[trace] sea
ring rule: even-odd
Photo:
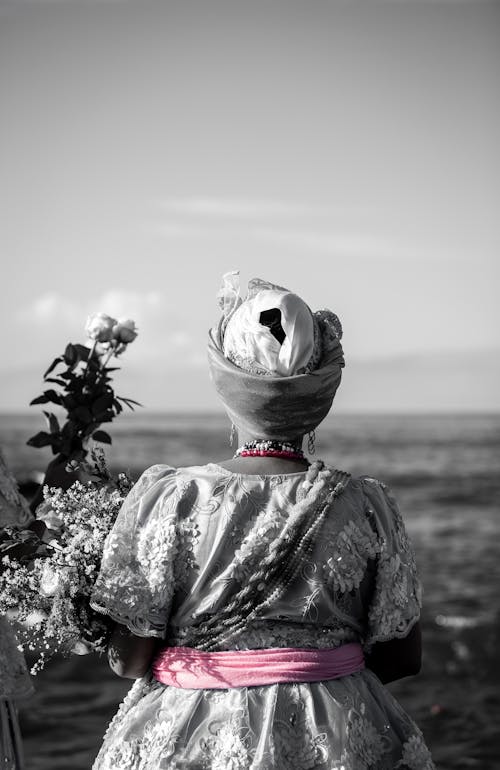
[[[332,415],[317,431],[315,456],[354,475],[371,475],[389,484],[397,498],[415,549],[424,591],[422,621],[424,656],[421,674],[390,684],[389,688],[422,729],[438,770],[500,770],[500,496],[500,414],[451,415]],[[34,680],[37,694],[19,706],[27,770],[90,770],[108,723],[132,683],[113,676],[104,659],[92,655],[67,659],[55,658]],[[228,419],[218,414],[149,414],[138,412],[123,416],[108,428],[114,442],[106,451],[111,470],[128,470],[135,479],[150,464],[195,465],[231,457]],[[26,439],[45,426],[38,413],[0,416],[0,443],[24,494],[32,495],[50,458],[49,452],[26,447]]]

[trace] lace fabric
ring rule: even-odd
[[[369,670],[334,681],[219,690],[184,690],[161,685],[147,676],[135,683],[108,730],[93,770],[155,770],[159,768],[254,768],[274,770],[315,768],[432,770],[432,760],[417,727]],[[163,637],[170,646],[182,646],[191,625],[224,605],[236,582],[247,580],[245,555],[249,548],[262,553],[276,535],[276,527],[285,526],[289,510],[307,496],[313,509],[320,493],[304,473],[275,476],[238,476],[214,464],[180,469],[156,465],[146,471],[128,497],[107,540],[102,568],[92,600],[94,608],[105,612],[139,636]],[[420,591],[413,552],[395,499],[387,486],[371,478],[350,479],[342,495],[333,502],[314,547],[283,596],[222,649],[250,649],[270,647],[335,647],[346,642],[359,641],[368,649],[376,641],[405,635],[419,617]]]
[[[95,585],[90,604],[96,610],[110,616],[113,620],[126,626],[137,636],[164,638],[174,589],[174,567],[178,541],[176,521],[176,508],[178,497],[175,470],[166,466],[153,466],[143,474],[123,504],[114,526],[105,543],[101,570]]]
[[[364,490],[367,503],[365,509],[369,518],[374,522],[378,536],[377,570],[373,597],[368,611],[368,624],[369,632],[365,640],[367,650],[373,643],[406,636],[420,615],[422,592],[418,577],[414,552],[408,537],[403,520],[394,496],[387,486],[379,481],[366,477],[364,481]]]

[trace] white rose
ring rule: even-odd
[[[85,328],[86,333],[89,338],[98,342],[107,342],[113,337],[113,328],[117,321],[108,315],[103,313],[97,313],[88,317]]]
[[[59,574],[53,570],[49,564],[44,564],[40,584],[40,593],[45,597],[49,597],[54,596],[60,584]]]
[[[113,336],[119,343],[130,344],[137,336],[138,332],[135,323],[132,319],[119,319],[113,327]]]

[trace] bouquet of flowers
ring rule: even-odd
[[[88,317],[86,330],[92,345],[68,344],[63,355],[55,359],[44,374],[45,381],[56,386],[33,400],[30,404],[53,403],[67,412],[62,428],[55,414],[44,411],[50,432],[40,431],[27,444],[36,447],[50,446],[57,457],[49,464],[43,485],[30,505],[37,519],[25,529],[5,527],[0,534],[0,613],[16,620],[20,645],[39,654],[31,673],[37,673],[55,652],[81,653],[105,651],[111,625],[107,619],[92,610],[88,601],[100,567],[104,542],[133,483],[126,474],[119,474],[115,480],[109,474],[102,449],[90,448],[93,466],[87,460],[90,440],[111,444],[111,437],[99,428],[101,423],[110,421],[122,411],[122,403],[133,409],[134,400],[115,396],[111,383],[111,373],[116,369],[108,366],[111,356],[119,356],[137,336],[135,322],[129,319],[118,321],[102,312]],[[65,369],[54,376],[53,372],[62,365]]]
[[[133,410],[133,405],[139,405],[136,401],[115,395],[111,385],[111,372],[116,371],[116,367],[108,367],[111,356],[119,356],[137,336],[135,322],[130,319],[117,320],[104,313],[96,313],[88,318],[85,329],[92,344],[90,348],[80,344],[68,344],[63,355],[55,358],[44,374],[45,382],[58,386],[46,390],[39,396],[31,401],[30,405],[52,403],[64,409],[68,413],[62,428],[55,414],[44,411],[49,431],[40,431],[28,440],[28,445],[39,448],[51,445],[53,453],[69,460],[78,462],[85,459],[88,451],[87,446],[90,437],[102,443],[111,444],[112,440],[108,433],[98,429],[102,423],[109,422],[123,410],[122,402]],[[66,368],[55,376],[54,371],[62,365]]]
[[[31,530],[4,529],[0,541],[0,556],[2,560],[2,570],[0,574],[0,611],[17,622],[17,637],[23,649],[37,652],[38,658],[30,671],[35,674],[44,667],[45,662],[57,652],[81,654],[105,651],[111,625],[107,618],[93,611],[89,604],[90,595],[100,567],[104,540],[112,527],[122,503],[132,486],[131,478],[121,473],[114,481],[107,472],[102,450],[93,449],[92,453],[95,471],[100,481],[76,482],[67,490],[44,487],[44,501],[37,510],[37,518],[43,520],[47,528],[41,537]]]

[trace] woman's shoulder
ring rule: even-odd
[[[398,506],[391,489],[384,480],[367,475],[351,476],[345,490],[346,501],[350,509],[356,511],[358,515],[371,521],[382,519],[387,525],[398,512]]]
[[[390,488],[386,482],[378,478],[367,475],[350,476],[350,486],[352,490],[355,490],[361,493],[365,496],[385,497],[386,495],[391,494]]]
[[[214,463],[201,464],[203,465],[175,466],[164,464],[155,464],[144,471],[136,483],[136,491],[140,492],[156,485],[176,487],[180,491],[193,486],[218,485],[223,481],[231,480],[235,475]]]

